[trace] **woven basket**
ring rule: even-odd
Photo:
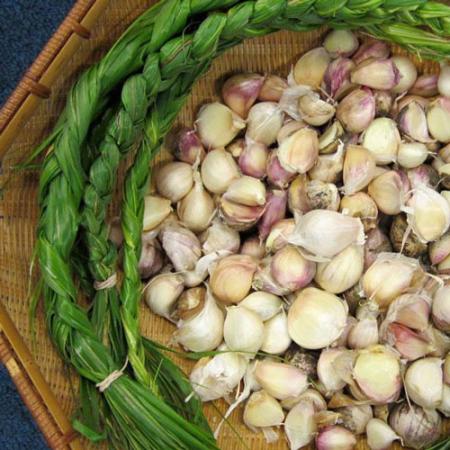
[[[135,17],[155,2],[146,0],[79,0],[22,80],[0,113],[0,159],[2,166],[0,185],[10,176],[8,187],[0,204],[0,266],[1,288],[0,319],[0,358],[8,369],[21,395],[43,433],[50,447],[54,449],[95,448],[73,432],[69,420],[76,405],[77,378],[62,362],[47,336],[42,311],[38,312],[35,346],[28,320],[30,269],[38,213],[37,194],[39,171],[29,171],[12,174],[9,168],[23,159],[49,132],[63,107],[69,87],[83,70],[101,57]],[[196,84],[176,125],[192,123],[195,112],[202,103],[217,98],[217,80],[234,71],[270,72],[285,75],[301,53],[319,44],[326,30],[300,34],[280,32],[267,37],[250,40],[234,48],[216,60],[208,73]],[[288,447],[282,438],[275,444],[268,446],[260,434],[254,434],[242,425],[242,410],[237,410],[231,418],[235,431],[225,425],[219,440],[219,447],[227,450],[244,448],[236,433],[240,435],[247,447],[254,450],[264,448],[283,449]],[[167,322],[152,315],[147,308],[141,307],[142,330],[145,335],[167,344],[173,329]],[[220,418],[215,408],[207,405],[206,412],[214,429]],[[429,72],[437,71],[437,65],[429,62],[421,62],[420,67]],[[118,205],[120,186],[116,193],[113,209]],[[177,360],[187,370],[190,363]],[[368,448],[362,440],[358,445],[359,449]],[[227,405],[219,403],[219,410],[224,411]],[[31,289],[37,278],[31,277]]]

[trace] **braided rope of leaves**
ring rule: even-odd
[[[205,68],[215,55],[249,37],[262,35],[279,29],[308,30],[327,22],[330,26],[351,28],[363,26],[373,35],[406,45],[428,57],[439,58],[449,54],[450,44],[447,37],[450,33],[449,8],[433,2],[413,1],[352,0],[346,1],[302,0],[213,1],[193,0],[168,0],[160,3],[139,18],[101,61],[83,74],[69,95],[67,106],[53,139],[53,152],[46,158],[40,182],[41,215],[38,232],[38,253],[44,281],[44,298],[49,331],[62,356],[74,366],[80,375],[97,384],[119,368],[108,349],[102,344],[86,314],[76,303],[77,293],[67,261],[76,237],[81,218],[79,208],[84,193],[86,178],[82,162],[81,148],[93,120],[98,113],[104,96],[129,75],[141,67],[147,54],[159,53],[162,78],[170,81],[159,97],[149,116],[146,128],[146,136],[126,180],[123,205],[124,257],[124,281],[121,292],[123,322],[128,344],[128,353],[136,375],[144,380],[144,352],[138,329],[137,305],[140,297],[140,283],[137,272],[143,209],[143,190],[147,180],[149,163],[190,89],[190,83],[179,82],[175,90],[174,80],[181,74],[195,69],[201,61],[205,61]],[[177,414],[137,382],[123,374],[103,394],[130,445],[134,448],[214,448],[208,433],[189,425]],[[192,37],[184,36],[168,40],[183,30],[191,16],[215,8],[225,8],[234,4],[226,14],[213,14],[202,23]],[[417,26],[427,26],[433,33],[420,30]]]

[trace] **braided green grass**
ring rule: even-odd
[[[76,291],[67,261],[76,236],[80,218],[79,207],[85,183],[80,150],[101,98],[130,73],[142,66],[142,56],[156,50],[172,35],[184,27],[189,13],[216,6],[224,7],[234,3],[239,3],[228,12],[220,37],[218,52],[237,43],[244,38],[263,34],[282,28],[302,30],[316,27],[331,17],[330,24],[334,26],[355,26],[363,23],[372,34],[400,43],[405,42],[405,35],[414,31],[414,25],[428,25],[435,31],[448,36],[448,9],[430,2],[415,1],[401,2],[402,8],[397,9],[399,2],[373,1],[326,2],[322,1],[264,1],[253,2],[232,2],[168,1],[160,3],[152,9],[153,22],[147,12],[138,20],[102,61],[83,75],[69,96],[67,109],[59,124],[53,152],[45,161],[40,187],[42,212],[38,234],[38,251],[45,284],[44,289],[47,320],[51,335],[62,355],[73,364],[80,374],[94,382],[102,381],[111,371],[118,369],[106,347],[102,345],[84,311],[76,305]],[[156,108],[152,113],[148,130],[150,152],[140,151],[126,184],[124,211],[124,231],[126,243],[125,273],[126,278],[122,291],[122,315],[131,357],[135,367],[139,367],[143,352],[137,328],[136,255],[140,252],[136,241],[141,225],[138,220],[142,215],[142,186],[144,162],[148,162],[166,128],[161,127],[162,121]],[[180,418],[167,410],[154,398],[142,394],[142,387],[123,375],[105,393],[105,397],[129,441],[138,448],[149,439],[145,434],[148,430],[141,420],[149,415],[146,406],[162,408],[170,422],[171,440],[183,435],[183,444],[177,443],[177,448],[183,448],[188,441],[192,444],[193,435],[208,440],[208,436],[180,426]],[[182,38],[166,45],[166,49],[178,45],[178,54],[164,66],[165,74],[173,79],[179,74],[196,66],[197,61],[188,58],[192,49]],[[411,44],[428,56],[441,57],[449,52],[449,40],[416,30]],[[202,33],[194,36],[200,55],[203,43],[208,43],[215,30],[199,27]],[[175,115],[181,101],[167,93],[164,107]],[[117,396],[119,390],[127,400],[132,400],[137,409],[132,411]],[[131,420],[140,422],[137,428],[124,425]],[[395,22],[406,20],[407,24],[395,29]],[[165,448],[174,448],[168,442],[164,441]],[[143,28],[150,35],[144,39]],[[147,448],[155,448],[153,440]],[[151,436],[161,441],[163,436]],[[150,419],[152,426],[159,426]],[[138,398],[128,396],[136,394]]]

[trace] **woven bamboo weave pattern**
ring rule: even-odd
[[[36,327],[36,341],[37,345],[33,346],[32,336],[28,321],[28,291],[29,269],[35,238],[35,232],[38,215],[37,194],[39,171],[25,171],[12,178],[0,207],[0,230],[2,237],[0,244],[0,270],[1,300],[32,353],[50,388],[54,393],[64,413],[69,417],[76,406],[72,389],[76,391],[77,379],[61,362],[46,333],[42,311],[39,311]],[[60,70],[57,80],[51,87],[51,96],[41,102],[26,125],[16,131],[14,140],[2,162],[2,179],[10,175],[10,167],[24,158],[46,135],[51,129],[64,105],[65,93],[83,70],[101,57],[135,17],[155,2],[139,0],[111,0],[99,19],[91,29],[89,39],[82,39],[79,48]],[[248,71],[275,73],[285,76],[300,54],[320,44],[325,29],[307,33],[280,32],[270,36],[246,41],[217,59],[208,73],[196,83],[186,105],[178,117],[176,127],[191,124],[199,107],[204,103],[218,98],[219,87],[223,78],[233,72]],[[151,313],[142,305],[141,310],[141,326],[144,334],[167,345],[174,327]],[[234,429],[241,436],[247,447],[256,450],[265,448],[282,449],[287,448],[286,440],[280,439],[278,443],[268,446],[260,434],[256,435],[242,425],[242,410],[238,409],[231,417]],[[241,441],[229,426],[224,426],[219,439],[219,446],[227,450],[244,448]],[[55,432],[53,423],[39,423],[52,448],[66,448],[66,444],[60,440],[50,438]],[[213,427],[219,422],[220,418],[214,407],[209,406],[205,409]],[[117,214],[121,190],[119,185],[116,189],[115,198],[110,213]],[[429,72],[437,70],[436,63],[424,62],[420,67]],[[10,105],[3,115],[11,115],[18,109]],[[188,370],[191,364],[177,359],[179,363]],[[162,153],[155,162],[156,167],[166,156]],[[226,408],[225,403],[217,403],[222,413]],[[77,2],[90,8],[94,2]],[[361,441],[357,448],[368,448]],[[95,448],[92,444],[82,444],[87,448]],[[123,168],[118,179],[122,181],[124,172]],[[0,350],[8,348],[0,344]]]

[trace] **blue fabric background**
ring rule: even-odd
[[[73,4],[75,0],[0,0],[0,106],[5,101],[20,79],[23,73],[36,57],[41,49],[63,19]],[[45,442],[20,398],[5,368],[0,364],[0,450],[43,450],[48,448]]]

